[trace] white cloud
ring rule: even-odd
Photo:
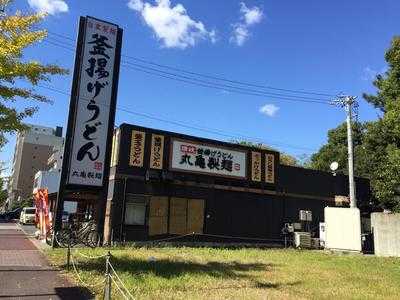
[[[263,15],[263,13],[261,9],[259,7],[255,6],[253,8],[249,9],[244,2],[241,2],[240,5],[240,13],[242,14],[241,18],[244,20],[245,24],[249,26],[255,24],[260,23],[262,19]]]
[[[28,0],[28,3],[32,9],[33,8],[36,11],[42,13],[47,13],[51,15],[54,15],[58,13],[68,12],[69,8],[66,2],[62,0]]]
[[[185,49],[189,46],[194,46],[200,40],[209,39],[213,44],[216,40],[216,33],[214,30],[208,31],[202,22],[193,20],[187,13],[187,12],[183,5],[178,3],[177,5],[171,6],[170,0],[156,0],[154,5],[151,4],[142,0],[129,0],[128,5],[129,8],[140,13],[144,21],[154,32],[157,38],[162,41],[164,47]]]
[[[263,12],[260,7],[255,6],[249,9],[244,2],[240,2],[240,21],[232,25],[233,31],[231,36],[230,41],[238,45],[238,46],[242,46],[249,37],[250,35],[249,27],[254,25],[260,23],[264,16]]]
[[[242,24],[236,24],[232,26],[234,27],[232,35],[230,39],[230,41],[236,43],[238,46],[242,46],[244,43],[248,38],[250,33],[246,26]]]
[[[260,106],[259,112],[270,117],[274,117],[280,108],[273,104],[267,104],[261,107]]]

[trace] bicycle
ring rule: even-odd
[[[80,225],[71,224],[67,227],[60,230],[56,232],[55,237],[57,244],[61,247],[65,248],[70,247],[74,247],[75,245],[82,244],[89,247],[94,248],[98,246],[100,241],[100,236],[97,231],[95,222],[92,220],[88,220],[90,221],[84,222]],[[52,228],[49,232],[48,237],[46,235],[46,241],[50,244],[53,237],[53,232]]]

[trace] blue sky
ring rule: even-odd
[[[46,11],[50,14],[40,26],[51,31],[49,42],[43,42],[27,50],[24,59],[35,59],[45,63],[56,63],[71,70],[71,76],[53,77],[49,85],[63,91],[70,92],[74,52],[52,44],[62,44],[68,48],[74,48],[74,42],[66,38],[76,39],[78,16],[90,15],[119,24],[124,29],[123,54],[190,71],[280,88],[335,94],[339,92],[358,96],[360,100],[359,116],[361,120],[376,119],[378,113],[361,99],[362,92],[373,92],[372,79],[376,73],[385,70],[384,53],[394,35],[398,34],[400,2],[393,0],[348,0],[325,1],[316,0],[300,1],[277,0],[262,1],[248,0],[244,1],[134,0],[121,0],[116,1],[74,0],[16,0],[11,8],[26,11]],[[254,137],[282,151],[297,156],[314,152],[325,142],[327,131],[344,121],[345,115],[343,110],[322,104],[285,101],[282,96],[269,96],[257,97],[229,92],[223,89],[211,89],[158,77],[122,67],[118,95],[118,106],[139,113],[152,115],[162,119],[182,122],[192,127],[212,128],[230,135]],[[69,97],[49,90],[38,88],[39,92],[54,100],[54,105],[41,105],[39,113],[25,121],[54,127],[58,125],[66,127]],[[116,126],[124,122],[222,140],[230,140],[227,136],[176,125],[117,110]],[[10,135],[8,144],[1,154],[1,161],[11,161],[15,138]],[[315,95],[297,94],[297,96],[321,98]],[[268,92],[283,93],[272,90]]]

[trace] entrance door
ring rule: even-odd
[[[170,218],[169,233],[172,234],[183,235],[187,233],[187,199],[185,198],[179,198],[171,197],[170,200]]]
[[[149,236],[165,234],[169,233],[168,232],[168,197],[156,197],[152,196],[150,200],[149,221]]]
[[[188,202],[188,218],[187,229],[188,233],[203,233],[204,215],[204,200],[200,199],[189,199]]]
[[[204,200],[200,199],[193,199],[179,198],[172,197],[170,200],[170,216],[169,233],[172,234],[182,235],[190,233],[203,233],[204,215]]]

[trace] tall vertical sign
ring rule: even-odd
[[[82,17],[80,18],[70,103],[62,172],[56,208],[55,231],[60,228],[64,194],[74,190],[96,190],[100,196],[97,210],[99,232],[102,228],[104,220],[105,198],[101,196],[107,192],[115,114],[119,73],[122,39],[122,29],[116,25],[91,17]]]
[[[73,139],[70,152],[69,170],[67,180],[67,184],[99,187],[103,186],[104,172],[104,168],[109,166],[106,163],[107,141],[110,125],[113,127],[113,119],[110,123],[110,116],[113,109],[115,112],[115,100],[112,99],[112,94],[114,87],[114,73],[117,49],[121,45],[117,43],[118,26],[92,18],[86,17],[84,27],[84,35],[82,41],[82,50],[81,54],[82,58],[79,68],[79,85],[76,97],[75,118],[73,133],[72,132]]]

